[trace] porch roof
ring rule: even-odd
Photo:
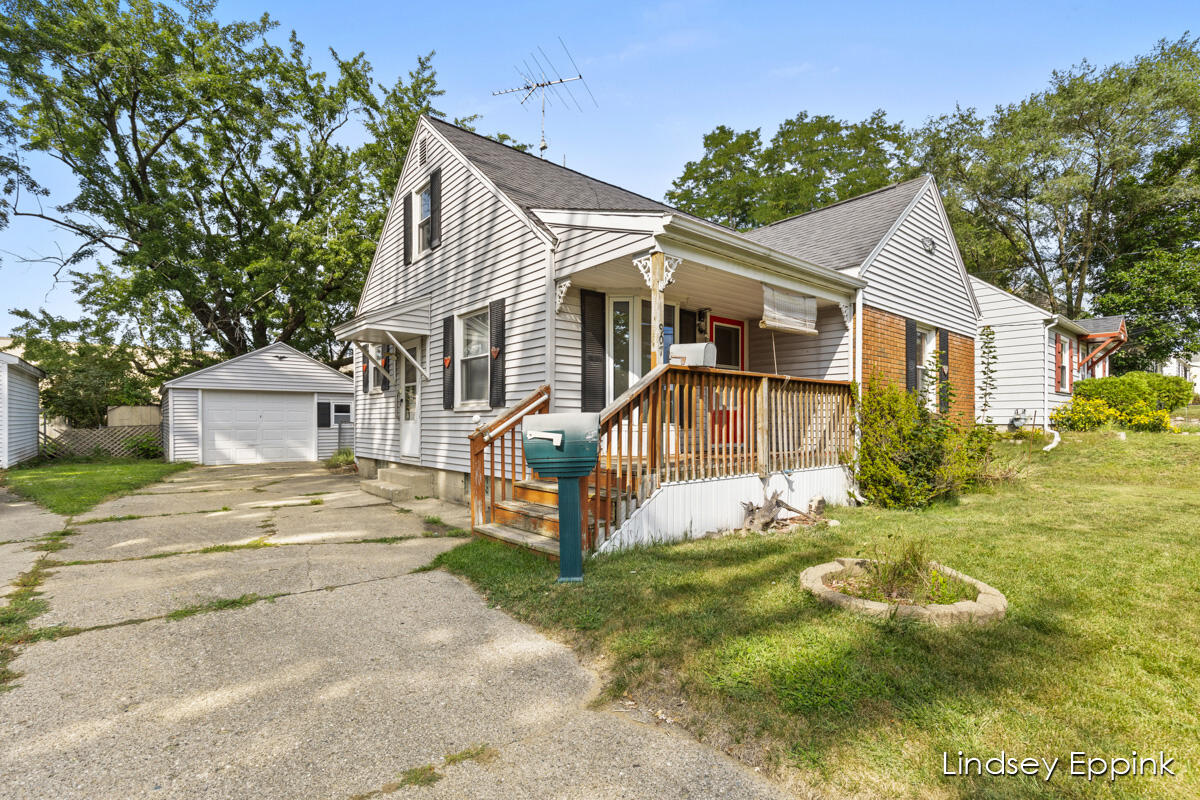
[[[429,295],[411,300],[362,313],[334,329],[334,333],[338,340],[379,344],[391,344],[390,335],[407,335],[426,336],[430,334],[431,300]]]

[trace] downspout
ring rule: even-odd
[[[1059,445],[1061,438],[1059,432],[1051,428],[1048,412],[1048,378],[1045,366],[1048,362],[1049,338],[1049,324],[1044,323],[1043,330],[1043,348],[1041,358],[1043,366],[1043,420],[1044,431],[1053,434],[1053,442],[1042,448],[1043,452],[1049,452]]]
[[[859,385],[860,395],[863,376],[862,368],[863,296],[863,287],[855,289],[854,340],[855,351],[853,356],[852,377]]]
[[[544,382],[551,387],[550,398],[550,412],[557,411],[557,395],[554,384],[556,361],[557,296],[555,274],[555,245],[547,243],[545,248],[546,256],[546,289],[545,296],[546,318],[546,354],[544,378]]]

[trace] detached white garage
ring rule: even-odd
[[[353,379],[317,361],[281,342],[164,383],[162,395],[164,441],[167,460],[217,465],[319,460],[327,458],[337,449],[340,425],[353,422]]]
[[[9,353],[0,353],[0,468],[7,468],[38,455],[39,395],[39,381],[46,376],[40,369]]]

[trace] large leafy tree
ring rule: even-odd
[[[1101,314],[1125,314],[1132,341],[1113,358],[1118,369],[1152,369],[1169,357],[1200,353],[1200,131],[1186,143],[1156,154],[1152,167],[1143,178],[1122,181],[1114,248],[1095,281],[1094,309]]]
[[[972,272],[1017,289],[1067,316],[1082,316],[1094,289],[1097,272],[1116,250],[1116,234],[1121,225],[1123,184],[1142,180],[1151,168],[1156,154],[1186,142],[1200,115],[1200,55],[1196,39],[1183,38],[1173,42],[1161,42],[1150,54],[1102,69],[1086,62],[1069,70],[1053,73],[1048,89],[982,117],[973,109],[962,109],[930,121],[918,134],[917,161],[935,175],[946,192],[957,234],[967,242],[963,253]],[[1164,181],[1153,196],[1145,195],[1141,213],[1157,213],[1181,188],[1181,177]]]
[[[364,57],[338,58],[331,75],[314,69],[294,35],[285,47],[270,43],[271,19],[226,23],[214,19],[212,2],[188,0],[174,6],[154,1],[12,0],[0,20],[0,84],[13,100],[3,111],[3,125],[25,150],[41,153],[69,168],[77,180],[77,193],[46,207],[29,197],[36,184],[8,195],[10,213],[44,218],[79,238],[80,246],[55,264],[72,280],[90,317],[118,317],[152,349],[176,346],[195,331],[224,356],[234,356],[275,341],[285,341],[333,364],[349,355],[330,332],[352,312],[374,249],[379,226],[418,115],[438,112],[431,103],[440,94],[429,57],[421,58],[412,74],[386,89],[375,84]],[[369,145],[352,148],[343,132],[362,122],[373,136]],[[26,327],[47,322],[35,315]],[[106,267],[87,269],[98,258]]]
[[[887,185],[901,177],[909,140],[901,125],[888,122],[883,111],[876,111],[864,121],[853,123],[825,115],[810,116],[806,111],[782,123],[764,147],[760,129],[738,132],[724,125],[703,136],[704,153],[699,160],[688,162],[666,196],[668,201],[689,212],[736,229],[747,229],[799,214]]]

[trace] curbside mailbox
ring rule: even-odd
[[[539,476],[558,479],[560,582],[582,582],[582,514],[580,504],[579,479],[588,475],[595,469],[599,454],[599,413],[557,413],[527,416],[523,422],[523,449],[526,462]]]

